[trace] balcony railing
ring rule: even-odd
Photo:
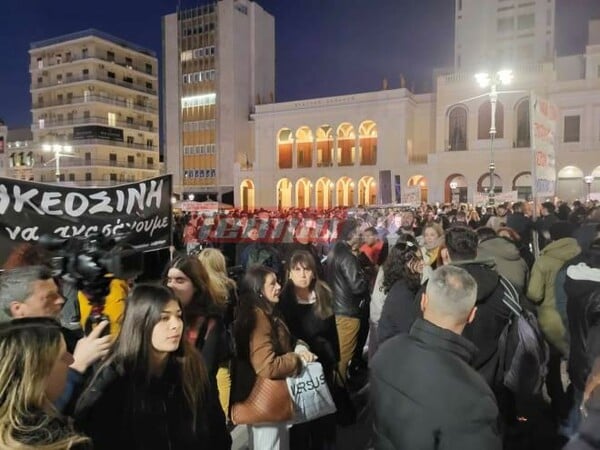
[[[154,132],[158,131],[156,126],[150,127],[133,122],[129,122],[121,120],[110,121],[105,117],[94,116],[94,117],[72,119],[54,120],[48,120],[44,119],[44,123],[41,128],[39,123],[31,125],[33,130],[46,129],[57,127],[69,127],[77,125],[92,124],[107,125],[113,127],[117,127],[135,129],[143,131]]]
[[[51,80],[44,82],[37,82],[32,88],[32,90],[58,86],[85,81],[97,80],[124,87],[129,89],[148,94],[155,95],[157,94],[156,89],[138,85],[106,76],[102,75],[96,75],[92,76],[88,74],[88,75],[65,77],[60,80]]]
[[[147,112],[157,114],[158,112],[157,108],[136,102],[129,102],[111,97],[96,95],[85,96],[69,97],[58,100],[38,102],[33,103],[33,109],[39,109],[58,106],[79,104],[93,102],[99,102],[107,104],[114,105],[143,112]]]
[[[60,165],[61,169],[66,168],[82,168],[105,167],[111,167],[117,169],[157,170],[159,169],[159,163],[157,162],[149,163],[145,161],[122,161],[107,159],[90,159],[73,157],[71,158],[60,158]],[[34,170],[38,171],[55,170],[54,163],[40,162],[34,166]]]
[[[53,62],[44,63],[40,69],[37,65],[35,61],[29,70],[34,71],[45,70],[58,67],[63,67],[68,64],[94,59],[100,60],[107,63],[113,63],[147,76],[156,77],[155,72],[155,68],[150,72],[147,71],[145,65],[143,66],[133,64],[129,64],[126,62],[117,61],[109,59],[105,56],[101,56],[94,54],[82,55],[69,56],[69,58],[63,57],[60,62],[55,61]]]
[[[139,150],[154,151],[154,152],[158,151],[158,146],[148,146],[143,144],[131,143],[126,142],[103,139],[95,139],[77,140],[73,140],[71,136],[67,141],[74,147],[90,145],[103,145],[117,147],[129,148]]]

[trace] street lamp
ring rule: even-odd
[[[513,79],[513,74],[511,70],[501,70],[492,75],[484,72],[476,74],[475,78],[478,84],[484,89],[489,87],[490,91],[488,94],[491,107],[491,121],[489,133],[490,137],[490,152],[489,175],[490,179],[489,196],[489,205],[493,207],[494,203],[495,188],[494,184],[495,166],[493,148],[496,131],[495,120],[497,99],[498,97],[497,87],[501,85],[507,85],[511,83]]]
[[[193,201],[195,197],[195,196],[193,193],[188,195],[188,199],[191,201]]]
[[[456,200],[456,196],[457,192],[458,184],[456,181],[453,181],[449,183],[450,190],[451,188],[452,203],[458,203]]]
[[[47,162],[48,164],[55,160],[55,171],[56,183],[60,182],[60,157],[75,157],[72,154],[73,150],[72,146],[68,145],[54,144],[43,144],[42,148],[44,152],[50,152],[54,153],[54,158]]]
[[[592,184],[594,180],[594,176],[590,175],[586,176],[584,176],[584,180],[587,185],[587,202],[590,202],[591,198],[590,199],[591,193],[591,184]]]

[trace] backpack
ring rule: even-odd
[[[519,294],[511,282],[501,276],[500,281],[504,289],[503,303],[511,310],[509,319],[500,336],[498,347],[499,360],[498,377],[500,382],[515,394],[528,395],[534,395],[540,392],[546,376],[549,353],[548,347],[535,315],[521,306],[519,302]]]

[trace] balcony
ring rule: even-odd
[[[154,171],[159,170],[159,162],[148,163],[147,161],[121,161],[109,159],[90,159],[74,157],[60,158],[60,166],[61,170],[66,168],[75,169],[83,169],[109,167],[119,169],[149,170]],[[50,163],[38,162],[34,167],[34,171],[42,171],[55,170],[54,163]]]
[[[105,104],[112,105],[147,113],[158,114],[158,109],[152,106],[148,106],[138,102],[129,103],[125,101],[110,97],[95,95],[91,95],[87,96],[81,96],[64,98],[61,100],[38,102],[33,103],[33,109],[39,109],[67,105],[83,104],[93,102],[100,102]]]
[[[52,87],[61,86],[73,83],[95,81],[100,81],[119,86],[147,94],[153,95],[157,95],[156,89],[138,85],[106,76],[102,75],[82,75],[76,76],[66,77],[60,80],[49,80],[45,82],[37,82],[31,86],[31,91]]]
[[[155,69],[157,68],[153,67],[152,72],[148,72],[144,66],[133,64],[129,64],[126,62],[120,62],[110,59],[105,56],[101,56],[94,54],[72,56],[68,58],[64,57],[59,62],[55,60],[54,62],[44,63],[41,68],[34,63],[30,68],[30,72],[42,71],[59,67],[64,69],[66,65],[94,59],[107,63],[117,65],[136,72],[137,73],[151,77],[156,78]]]
[[[158,146],[148,146],[143,144],[129,143],[125,142],[102,139],[73,140],[72,141],[72,136],[66,140],[74,147],[93,145],[102,145],[114,147],[118,147],[127,148],[152,152],[158,151]]]
[[[44,119],[44,124],[42,128],[39,124],[32,124],[32,130],[37,130],[61,127],[70,127],[78,125],[90,124],[133,129],[150,132],[157,132],[158,130],[156,126],[150,127],[133,122],[129,122],[121,120],[110,121],[105,117],[94,116],[94,117],[72,119],[54,120],[48,120]]]

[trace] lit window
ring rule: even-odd
[[[107,115],[108,123],[109,126],[116,126],[116,114],[111,112],[110,111]]]

